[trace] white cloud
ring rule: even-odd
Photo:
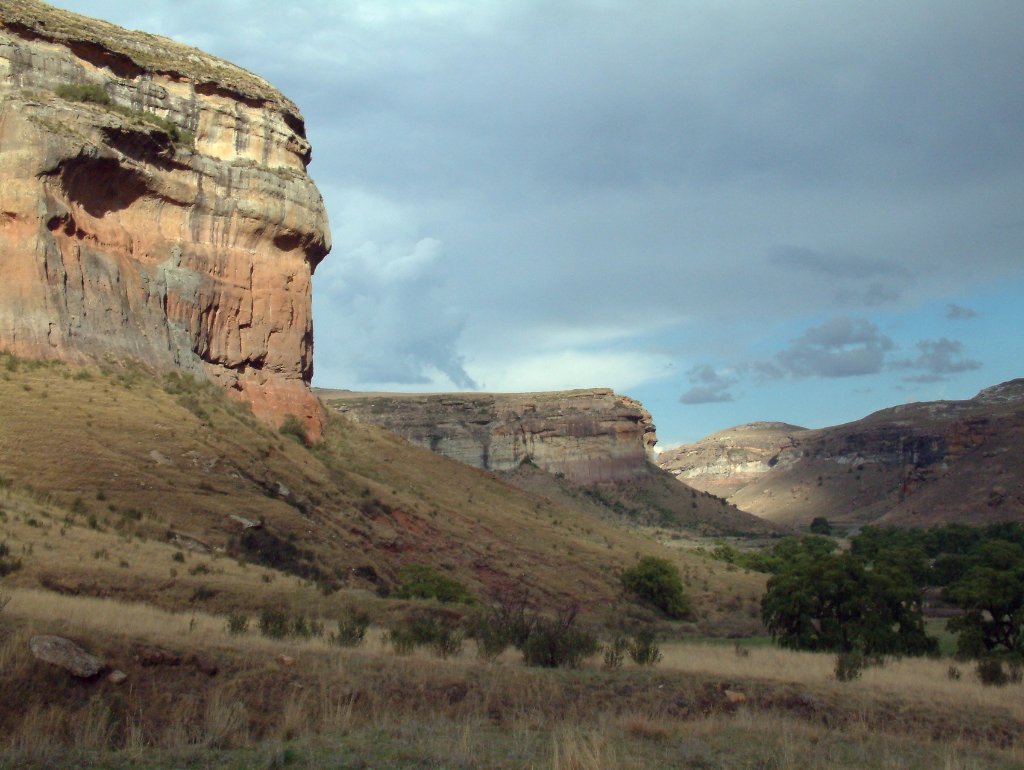
[[[626,393],[631,389],[666,376],[671,360],[659,354],[630,351],[583,351],[569,349],[532,354],[524,353],[507,358],[479,357],[466,367],[484,390],[507,392],[527,392],[599,387],[609,387],[620,393]]]

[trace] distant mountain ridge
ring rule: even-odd
[[[969,400],[904,404],[884,409],[848,424],[819,429],[805,429],[781,423],[753,423],[723,430],[692,444],[661,452],[657,464],[692,487],[722,495],[739,508],[779,523],[807,523],[817,515],[850,525],[873,523],[920,526],[956,521],[979,523],[1000,520],[1024,520],[1024,379],[1015,379],[985,389]]]

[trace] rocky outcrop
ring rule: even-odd
[[[792,461],[794,455],[790,451],[797,443],[797,437],[805,428],[778,422],[758,422],[737,426],[711,435],[696,443],[665,450],[658,455],[657,464],[693,488],[725,497],[729,496],[761,475],[770,471],[781,463]]]
[[[723,431],[692,445],[664,452],[657,463],[692,487],[721,494],[741,509],[779,522],[807,522],[819,515],[850,526],[867,523],[929,525],[953,521],[980,522],[1024,519],[1024,378],[988,388],[969,400],[906,404],[881,411],[845,425],[805,431],[777,423],[756,423]]]
[[[511,470],[528,461],[545,470],[582,483],[624,480],[642,473],[657,437],[649,413],[636,401],[602,388],[558,392],[518,394],[371,394],[346,391],[317,391],[328,407],[358,421],[377,424],[423,446],[470,465],[496,471]]]
[[[0,6],[0,265],[0,347],[20,355],[74,361],[137,359],[159,370],[178,368],[218,382],[251,404],[256,415],[276,423],[295,413],[317,435],[323,423],[319,406],[308,387],[312,372],[311,275],[330,247],[322,198],[305,170],[311,155],[299,109],[262,79],[228,63],[167,39],[125,30],[28,0],[11,0]]]

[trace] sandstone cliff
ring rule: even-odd
[[[0,347],[20,355],[78,361],[133,358],[159,369],[179,368],[218,382],[249,402],[258,416],[279,423],[289,412],[302,418],[314,434],[319,434],[323,416],[308,386],[312,373],[311,274],[330,249],[326,215],[319,192],[305,172],[311,155],[299,109],[263,80],[233,65],[167,39],[125,30],[28,0],[4,0],[0,14]]]
[[[1024,380],[1015,380],[984,390],[973,399],[909,404],[886,409],[852,423],[815,430],[800,430],[777,423],[753,424],[723,431],[694,444],[662,453],[657,463],[691,486],[719,493],[743,510],[781,522],[807,522],[819,515],[844,524],[885,523],[924,526],[952,521],[972,523],[1024,519]]]
[[[647,465],[649,452],[657,441],[651,417],[638,402],[603,388],[558,392],[518,394],[374,394],[345,391],[318,391],[328,407],[356,420],[378,424],[413,442],[470,465],[491,470],[512,470],[528,460],[543,469],[581,483],[624,480],[638,476]]]
[[[757,422],[734,427],[711,435],[695,443],[664,451],[657,457],[657,464],[693,488],[728,497],[763,474],[772,470],[785,455],[786,450],[796,446],[797,436],[807,429],[779,422]]]

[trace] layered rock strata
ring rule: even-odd
[[[323,425],[319,404],[308,388],[312,373],[311,275],[330,247],[326,215],[320,194],[305,171],[312,155],[299,109],[265,81],[229,63],[168,39],[125,30],[28,0],[8,0],[0,10],[0,347],[20,355],[78,361],[137,359],[159,370],[178,368],[215,381],[251,404],[256,415],[276,423],[295,413],[315,435]]]
[[[849,424],[812,430],[799,429],[779,423],[756,423],[722,431],[697,443],[661,453],[657,463],[690,486],[723,495],[741,509],[777,521],[806,523],[820,515],[844,524],[886,523],[922,526],[952,521],[981,522],[1024,519],[1024,380],[1013,380],[982,391],[974,399],[907,404],[886,409]]]
[[[793,458],[790,451],[797,445],[797,436],[807,429],[779,422],[757,422],[734,427],[711,435],[695,443],[663,451],[658,457],[657,464],[693,488],[727,497],[779,464]]]
[[[375,423],[417,444],[476,467],[498,471],[513,469],[528,461],[549,472],[563,475],[579,483],[625,480],[642,474],[657,438],[650,415],[640,403],[606,389],[588,389],[559,392],[518,394],[377,394],[342,391],[317,391],[328,407],[359,421]]]

